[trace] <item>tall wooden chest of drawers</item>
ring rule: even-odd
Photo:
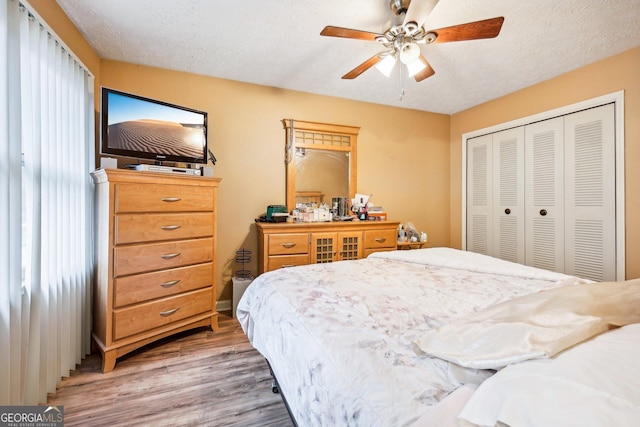
[[[216,226],[216,203],[219,178],[192,176],[114,169],[99,169],[92,174],[96,187],[96,282],[94,290],[93,337],[103,356],[102,372],[112,371],[118,357],[149,343],[178,332],[201,326],[209,326],[217,330],[215,271]]]

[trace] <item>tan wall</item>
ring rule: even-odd
[[[443,246],[449,244],[449,116],[388,107],[225,80],[107,60],[101,62],[101,83],[105,86],[209,112],[209,145],[218,160],[213,174],[223,179],[219,192],[218,237],[219,294],[221,299],[231,299],[230,278],[233,271],[241,268],[233,262],[236,249],[249,248],[254,254],[252,269],[256,273],[257,243],[254,219],[264,212],[268,204],[285,204],[285,168],[284,159],[285,131],[281,122],[283,118],[359,126],[357,162],[358,192],[373,194],[372,202],[383,205],[392,219],[413,222],[417,229],[428,232],[431,245]]]
[[[31,4],[96,77],[96,115],[99,111],[99,85],[105,86],[207,111],[209,115],[209,145],[218,159],[214,175],[222,178],[219,201],[218,292],[220,299],[231,299],[231,273],[240,267],[233,262],[235,251],[241,247],[254,251],[254,261],[250,267],[256,273],[255,260],[257,253],[254,219],[265,211],[267,204],[285,204],[284,130],[280,120],[286,118],[358,126],[362,128],[358,138],[358,191],[374,195],[372,201],[385,207],[391,218],[405,222],[412,221],[417,228],[428,233],[431,246],[443,246],[449,244],[449,116],[381,106],[266,87],[111,61],[102,62],[54,0],[29,0]]]
[[[635,167],[640,161],[640,76],[640,46],[609,58],[462,112],[455,114],[451,117],[451,165],[450,174],[451,196],[451,246],[460,248],[462,240],[462,145],[461,138],[464,133],[484,128],[618,91],[624,90],[625,106],[625,133],[625,159],[626,273],[627,279],[640,277],[640,227],[640,168]]]

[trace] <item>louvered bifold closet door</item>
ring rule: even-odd
[[[493,249],[491,208],[492,198],[492,134],[468,139],[467,152],[467,225],[466,230],[467,250],[481,254],[490,255]]]
[[[525,263],[524,182],[524,130],[522,126],[493,134],[492,148],[493,156],[493,200],[492,204],[493,230],[493,249],[491,255],[506,260],[519,263]]]
[[[609,104],[565,116],[565,244],[567,249],[565,260],[565,273],[597,281],[611,281],[616,279],[615,256],[616,243],[615,224],[615,157],[614,104]]]
[[[564,144],[563,117],[558,117],[525,126],[525,232],[526,236],[525,251],[526,264],[532,266],[560,272],[564,272],[564,253],[565,249],[564,234]]]

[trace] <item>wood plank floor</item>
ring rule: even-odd
[[[64,405],[65,426],[129,426],[133,425],[148,426],[293,426],[280,395],[271,392],[272,379],[266,361],[249,343],[238,322],[227,315],[220,315],[220,329],[214,332],[206,328],[197,329],[158,341],[119,359],[114,370],[105,374],[101,374],[101,357],[96,354],[89,355],[69,378],[64,378],[54,394],[49,395],[47,405]]]

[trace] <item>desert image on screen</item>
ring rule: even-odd
[[[109,93],[109,104],[108,142],[110,148],[146,152],[174,156],[181,156],[193,158],[202,158],[205,142],[204,115],[165,105],[150,102],[117,94]]]

